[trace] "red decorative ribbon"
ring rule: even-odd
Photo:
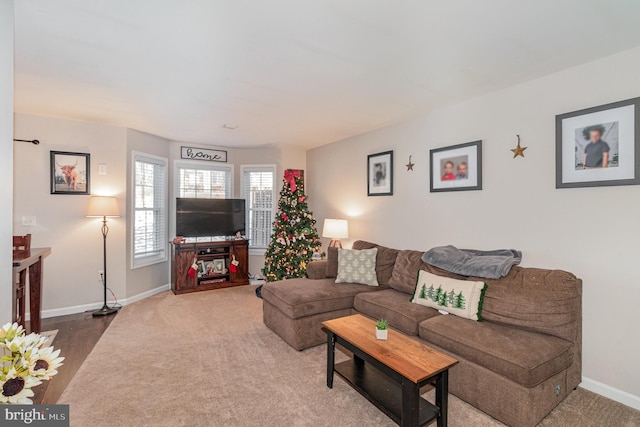
[[[292,192],[295,192],[297,188],[296,184],[295,179],[300,177],[300,170],[295,170],[289,169],[284,172],[284,178],[289,184]]]

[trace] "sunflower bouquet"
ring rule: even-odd
[[[62,365],[63,357],[58,357],[61,350],[56,350],[51,346],[45,346],[47,338],[35,333],[27,335],[22,327],[16,323],[7,323],[0,330],[0,380],[0,404],[33,404],[31,398],[34,394],[32,388],[41,384],[43,380],[48,380],[58,373],[57,369]]]

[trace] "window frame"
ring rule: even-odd
[[[228,172],[230,177],[229,188],[229,197],[233,199],[234,195],[235,169],[233,164],[223,163],[213,164],[202,161],[178,159],[173,162],[172,192],[171,201],[171,219],[169,229],[175,236],[176,230],[176,199],[180,197],[180,176],[179,169],[183,168],[190,169],[196,169],[215,170]]]
[[[169,161],[167,158],[137,151],[132,151],[131,182],[131,206],[130,210],[131,214],[131,269],[133,270],[161,263],[167,262],[169,258],[168,250],[169,220],[169,189],[168,185],[169,173]],[[135,245],[136,231],[136,223],[135,219],[136,215],[136,161],[156,164],[164,167],[164,176],[160,179],[164,182],[157,183],[154,176],[154,191],[156,185],[159,185],[159,189],[164,192],[164,202],[161,208],[164,212],[164,224],[160,225],[163,229],[158,233],[161,239],[160,252],[159,254],[140,257],[136,257]]]
[[[272,190],[273,194],[273,202],[271,211],[272,213],[272,221],[274,220],[277,210],[279,192],[277,190],[277,164],[249,164],[245,165],[241,165],[240,182],[241,193],[241,198],[244,198],[246,202],[246,228],[245,232],[249,238],[250,234],[249,212],[251,208],[249,206],[249,200],[245,192],[245,172],[272,172],[273,176]],[[249,242],[249,255],[264,255],[268,248],[266,247],[256,247],[251,245],[251,239]],[[271,229],[271,234],[274,232]]]
[[[197,161],[181,160],[177,160],[174,162],[173,179],[173,193],[176,197],[173,197],[174,207],[173,211],[175,214],[175,199],[180,197],[180,175],[179,170],[182,169],[206,170],[228,172],[230,177],[229,186],[229,198],[234,198],[234,165],[225,163],[221,164],[213,164]]]

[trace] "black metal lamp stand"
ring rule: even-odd
[[[103,216],[103,224],[101,230],[103,237],[103,276],[102,280],[104,289],[104,302],[103,307],[92,313],[94,317],[110,315],[118,312],[118,308],[108,307],[107,302],[107,269],[106,246],[106,242],[107,236],[109,229],[107,225],[107,221],[106,216]]]

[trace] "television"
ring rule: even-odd
[[[176,235],[186,237],[225,237],[234,236],[238,232],[245,234],[245,199],[213,199],[191,198],[176,198]]]

